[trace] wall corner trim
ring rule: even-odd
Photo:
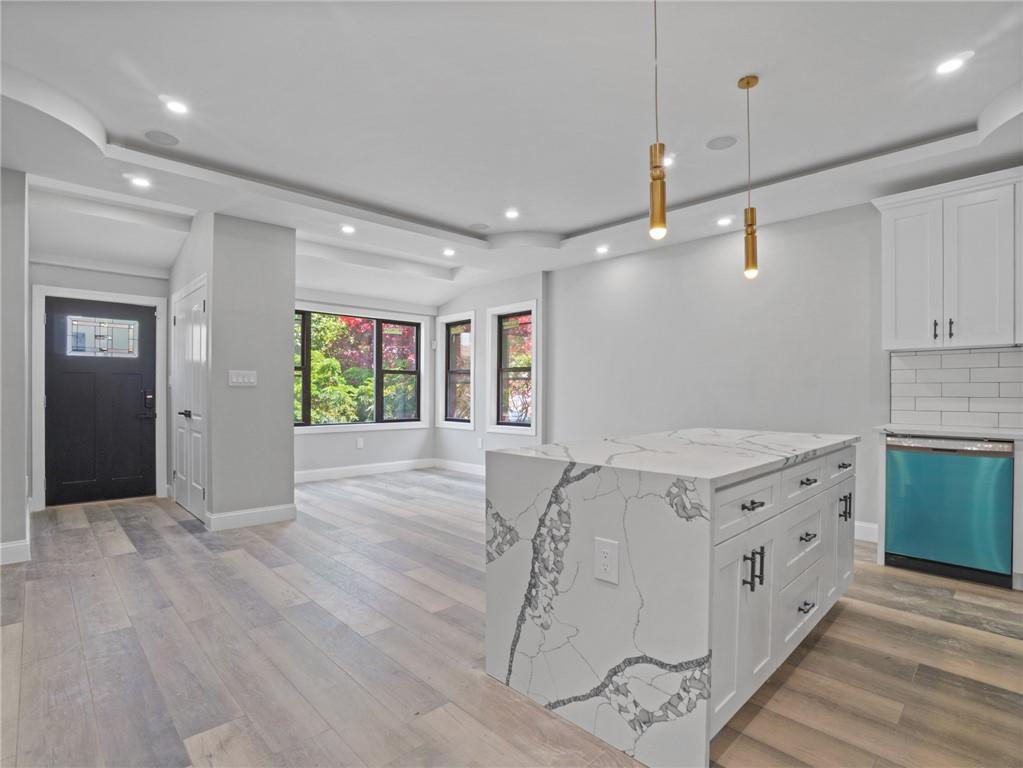
[[[257,507],[233,511],[217,513],[208,513],[207,518],[207,528],[211,531],[218,531],[257,525],[295,520],[297,513],[294,503],[263,507]]]
[[[30,548],[28,539],[25,539],[16,541],[0,543],[0,565],[4,565],[22,562],[30,560]]]
[[[854,536],[856,540],[877,543],[879,538],[878,531],[878,524],[874,523],[855,521],[855,532]]]

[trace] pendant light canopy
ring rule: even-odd
[[[666,177],[664,165],[665,145],[660,141],[659,130],[659,101],[658,54],[657,1],[653,0],[654,64],[655,139],[655,143],[649,147],[650,179],[649,231],[650,237],[656,240],[662,240],[667,234],[666,213]]]
[[[746,92],[747,142],[747,206],[744,212],[745,235],[744,242],[745,247],[744,274],[747,279],[755,279],[758,273],[756,222],[756,209],[751,204],[751,153],[750,110],[749,91],[759,83],[758,75],[749,74],[739,79],[738,87]]]

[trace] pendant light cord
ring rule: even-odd
[[[654,43],[653,47],[654,55],[654,74],[655,118],[655,133],[656,143],[660,143],[659,126],[659,87],[658,64],[658,25],[657,0],[653,0],[653,21]]]
[[[747,128],[747,174],[748,178],[747,189],[747,208],[751,207],[751,141],[750,118],[750,88],[746,88],[746,106]]]

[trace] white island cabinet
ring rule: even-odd
[[[848,587],[852,577],[856,436],[704,429],[685,430],[487,453],[487,570],[486,672],[649,766],[706,766],[712,737],[794,649]]]

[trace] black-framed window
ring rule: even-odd
[[[533,354],[532,311],[525,311],[497,316],[497,407],[496,424],[504,426],[531,426],[533,403],[533,383],[532,376]]]
[[[472,396],[471,370],[473,355],[472,321],[468,319],[445,323],[445,421],[467,423],[471,422]]]
[[[295,393],[294,412],[295,424],[301,426],[400,422],[419,421],[421,392],[420,375],[420,324],[408,322],[297,310],[295,314]]]

